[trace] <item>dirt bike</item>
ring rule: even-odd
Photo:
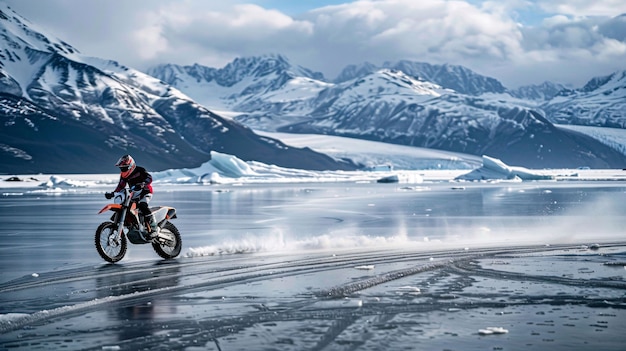
[[[100,213],[108,211],[114,212],[110,220],[100,224],[95,233],[95,243],[97,251],[104,260],[113,263],[120,261],[125,255],[127,250],[127,239],[134,244],[146,244],[150,243],[157,254],[164,259],[174,258],[180,254],[182,243],[181,236],[177,228],[169,220],[177,218],[175,208],[164,206],[150,208],[159,228],[153,239],[149,225],[140,214],[136,203],[142,189],[131,189],[125,188],[121,191],[113,193],[114,202],[101,208]]]

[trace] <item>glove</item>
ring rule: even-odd
[[[106,192],[105,194],[105,198],[108,199],[109,199],[113,198],[114,194],[113,192]]]

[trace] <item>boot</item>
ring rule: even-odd
[[[146,216],[145,217],[146,221],[149,225],[150,229],[150,237],[151,239],[156,237],[158,235],[159,231],[160,228],[159,228],[153,215],[151,214]]]

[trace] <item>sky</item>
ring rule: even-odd
[[[408,60],[438,64],[462,65],[484,75],[496,78],[509,88],[549,81],[580,87],[590,79],[626,69],[626,0],[507,0],[495,1],[473,0],[372,0],[350,1],[328,0],[92,0],[0,0],[5,2],[18,13],[86,55],[116,60],[122,64],[144,71],[154,65],[164,63],[191,65],[196,63],[221,69],[235,58],[268,54],[282,54],[293,63],[323,73],[327,79],[334,79],[346,65],[368,62],[379,65],[386,61]]]

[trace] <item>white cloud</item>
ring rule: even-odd
[[[157,24],[150,24],[138,29],[131,33],[130,39],[134,41],[137,54],[141,59],[150,60],[156,59],[162,53],[167,52],[169,48],[168,43],[163,37],[161,29]]]
[[[408,59],[427,62],[460,64],[501,80],[508,86],[553,80],[580,85],[595,75],[607,74],[626,67],[626,21],[610,19],[626,11],[626,2],[613,0],[588,1],[576,0],[513,0],[493,1],[471,0],[363,0],[321,7],[297,16],[291,16],[280,10],[264,8],[262,0],[237,1],[199,0],[99,0],[83,1],[61,0],[5,0],[17,11],[86,54],[114,59],[142,70],[155,63],[203,64],[214,67],[221,67],[236,57],[273,53],[285,54],[294,63],[322,72],[331,78],[347,65],[367,61],[378,64],[388,60]],[[533,23],[519,23],[532,12],[532,16],[547,19]]]
[[[582,0],[537,0],[538,5],[546,12],[551,13],[569,15],[582,17],[595,16],[605,16],[612,17],[626,13],[626,2],[622,0],[598,0],[594,1]]]
[[[498,14],[483,12],[478,8],[462,1],[454,1],[429,0],[423,1],[397,0],[395,1],[361,1],[312,11],[304,17],[315,25],[315,42],[324,48],[328,62],[345,64],[356,63],[366,60],[376,63],[387,60],[410,59],[422,61],[464,64],[478,60],[502,60],[516,54],[519,50],[520,31],[515,22]],[[323,66],[319,63],[320,69],[328,71],[333,68]],[[364,58],[355,61],[355,56]]]
[[[579,86],[594,76],[609,74],[614,71],[626,69],[626,42],[609,38],[599,31],[599,25],[607,22],[607,18],[574,18],[562,15],[557,15],[544,20],[540,26],[523,28],[522,53],[509,63],[516,69],[503,72],[499,76],[508,76],[511,81],[524,81],[524,76],[537,79],[544,75],[544,80],[554,80]]]
[[[187,2],[147,12],[143,16],[142,25],[132,30],[134,38],[148,38],[147,47],[151,46],[153,42],[157,44],[153,51],[159,54],[159,62],[170,62],[188,64],[197,62],[207,64],[200,59],[206,57],[213,57],[208,61],[220,61],[224,64],[236,57],[272,52],[283,52],[286,46],[305,41],[312,31],[311,23],[296,20],[276,10],[268,10],[253,4],[243,4],[217,10],[206,6],[198,6],[197,1],[193,4]],[[137,43],[139,48],[143,43]]]

